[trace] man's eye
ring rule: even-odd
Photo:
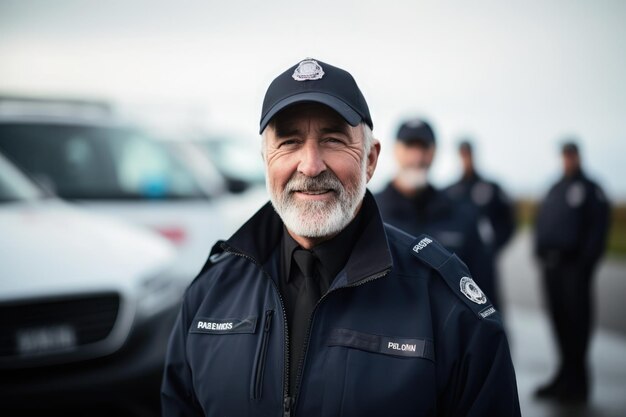
[[[342,144],[343,142],[344,141],[338,138],[332,137],[330,137],[325,139],[325,142],[335,144]]]
[[[280,141],[278,147],[288,146],[292,146],[298,143],[296,139],[287,139],[285,140]]]

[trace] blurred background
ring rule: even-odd
[[[58,393],[79,390],[120,401],[106,402],[106,412],[153,416],[164,344],[182,292],[202,266],[215,240],[226,238],[266,201],[258,132],[261,103],[267,86],[276,75],[308,56],[350,70],[368,101],[383,154],[369,189],[379,192],[395,173],[392,148],[397,125],[406,117],[421,116],[432,122],[439,143],[431,180],[443,188],[462,174],[456,150],[460,138],[472,137],[480,172],[499,183],[517,205],[518,231],[499,260],[506,312],[524,416],[582,415],[603,416],[624,415],[626,383],[626,195],[626,3],[619,0],[502,2],[483,0],[468,2],[408,1],[226,2],[208,1],[112,0],[108,2],[0,0],[0,201],[0,266],[0,393],[13,399],[12,414],[27,413],[22,407],[34,395],[58,403]],[[545,313],[531,241],[536,204],[561,174],[560,145],[565,138],[577,137],[586,171],[603,187],[613,205],[609,248],[595,279],[596,323],[591,359],[595,384],[589,406],[573,409],[536,402],[531,391],[547,379],[556,366],[555,350]],[[67,401],[56,404],[67,412]]]

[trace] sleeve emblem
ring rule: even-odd
[[[484,304],[488,301],[485,295],[472,278],[467,277],[463,276],[460,281],[460,290],[468,299],[477,304]]]

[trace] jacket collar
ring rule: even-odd
[[[391,268],[392,262],[391,256],[383,223],[374,198],[367,190],[361,208],[363,217],[361,221],[361,229],[345,266],[338,276],[345,275],[346,283],[350,285]],[[269,201],[221,246],[225,249],[234,251],[251,258],[260,265],[266,264],[274,254],[278,253],[276,250],[282,237],[283,229],[282,221]]]

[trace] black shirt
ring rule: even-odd
[[[308,314],[297,310],[296,302],[300,288],[304,283],[304,276],[293,259],[293,254],[296,249],[302,249],[299,245],[290,235],[283,225],[283,237],[281,241],[281,272],[279,280],[279,289],[284,302],[289,327],[290,363],[290,393],[294,394],[300,360],[304,351],[304,337],[294,337],[292,325],[296,314]],[[353,247],[360,234],[362,226],[362,210],[360,210],[355,218],[335,237],[316,246],[311,250],[316,258],[316,267],[321,296],[327,292],[336,276],[343,268],[347,262]]]

